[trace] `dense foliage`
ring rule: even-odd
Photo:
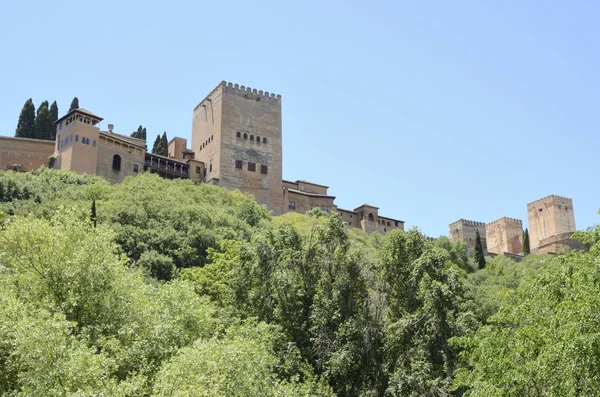
[[[25,103],[20,114],[15,132],[15,137],[49,140],[54,140],[56,135],[56,129],[54,124],[58,119],[58,107],[56,101],[51,104],[46,100],[41,103],[36,112],[33,101],[30,97]]]
[[[168,181],[146,173],[112,186],[99,177],[43,169],[36,173],[0,172],[0,395],[17,396],[195,396],[299,396],[596,395],[600,365],[598,336],[600,229],[579,234],[592,248],[589,253],[569,253],[562,256],[530,255],[520,264],[503,257],[488,258],[484,269],[467,257],[464,244],[451,243],[446,237],[431,241],[417,230],[391,232],[384,236],[346,229],[339,216],[315,210],[308,215],[290,213],[275,218],[248,195],[186,180]]]

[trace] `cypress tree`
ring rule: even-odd
[[[38,108],[36,116],[34,126],[35,124],[34,138],[39,139],[48,140],[52,137],[53,124],[51,118],[48,101],[43,101]]]
[[[90,218],[93,224],[94,228],[96,227],[96,208],[95,199],[92,200],[91,213]]]
[[[141,125],[140,125],[137,130],[133,132],[130,136],[136,138],[145,140],[147,139],[147,135],[146,128]]]
[[[478,229],[476,230],[475,251],[475,260],[477,264],[479,269],[481,269],[485,268],[486,263],[482,246],[481,240]]]
[[[57,102],[55,101],[51,104],[50,109],[50,117],[52,125],[52,127],[51,132],[49,138],[51,140],[55,140],[56,136],[56,128],[55,123],[58,119],[58,115],[59,111],[58,109]]]
[[[29,98],[25,103],[22,109],[19,117],[17,126],[15,132],[15,137],[30,138],[34,138],[35,132],[35,107],[31,98]]]
[[[523,253],[526,254],[530,254],[530,242],[529,238],[528,229],[526,228],[523,234]]]
[[[166,156],[164,157],[168,156],[168,141],[166,133],[166,131],[165,131],[162,136],[161,140],[162,146],[162,151],[161,155]]]
[[[161,155],[162,149],[161,150],[162,142],[161,137],[159,133],[156,138],[153,145],[152,149],[152,153],[154,154]]]
[[[77,97],[74,97],[71,103],[69,110],[70,113],[72,110],[79,109],[79,101]]]

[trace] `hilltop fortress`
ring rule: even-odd
[[[277,215],[292,211],[304,213],[316,206],[328,212],[337,212],[349,227],[360,228],[366,232],[377,231],[383,233],[395,229],[404,230],[404,221],[380,215],[378,207],[364,204],[354,209],[341,209],[334,204],[335,197],[328,194],[328,186],[302,180],[290,181],[282,180],[282,117],[281,96],[222,81],[193,110],[191,147],[187,148],[187,139],[176,137],[169,142],[167,157],[148,153],[144,140],[114,132],[114,125],[108,123],[106,131],[99,128],[103,118],[84,108],[73,110],[56,121],[56,141],[21,138],[0,137],[0,169],[9,169],[35,171],[42,166],[102,176],[114,183],[121,182],[125,177],[143,172],[151,172],[168,179],[181,178],[190,179],[198,183],[209,183],[249,193]],[[569,239],[575,228],[572,199],[552,195],[527,205],[529,222],[531,252],[556,252],[564,247],[581,248],[580,244]],[[452,241],[460,240],[466,242],[468,254],[472,255],[478,230],[485,253],[519,256],[523,249],[523,228],[521,219],[502,218],[488,224],[462,219],[449,225],[449,236]]]
[[[554,194],[527,204],[529,228],[530,247],[531,253],[555,253],[563,249],[580,249],[584,248],[580,242],[571,239],[571,235],[576,231],[572,199],[555,195]],[[461,219],[449,225],[449,236],[452,241],[464,241],[467,246],[468,255],[472,255],[474,249],[476,232],[479,232],[483,248],[486,253],[510,256],[518,256],[522,254],[523,248],[523,229],[522,220],[504,217],[489,224]]]
[[[395,229],[404,230],[404,221],[379,215],[378,207],[364,204],[352,210],[338,208],[334,203],[335,197],[328,194],[328,186],[301,180],[287,181],[282,179],[282,127],[281,96],[223,81],[194,108],[193,115],[191,147],[187,148],[187,140],[179,137],[172,138],[168,147],[168,158],[147,152],[146,141],[114,132],[114,125],[108,124],[106,131],[99,129],[103,118],[84,108],[73,110],[56,121],[56,141],[48,141],[22,138],[0,137],[0,168],[32,171],[44,166],[87,174],[101,175],[113,183],[121,182],[125,177],[143,172],[155,173],[164,178],[185,178],[200,183],[209,183],[250,193],[276,215],[292,211],[304,213],[316,206],[328,212],[338,212],[349,227],[360,228],[367,232],[378,231],[383,233]]]

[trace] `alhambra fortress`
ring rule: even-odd
[[[334,203],[335,197],[328,194],[328,186],[301,180],[289,181],[282,179],[282,127],[281,96],[223,81],[196,106],[193,112],[192,137],[189,149],[185,138],[175,137],[169,142],[168,157],[148,153],[145,140],[115,133],[113,124],[108,124],[106,132],[99,128],[102,118],[83,108],[73,110],[56,121],[56,141],[50,141],[22,138],[0,137],[0,169],[34,171],[43,166],[86,174],[101,175],[113,183],[121,182],[125,177],[144,172],[155,173],[164,178],[187,178],[199,183],[209,183],[250,193],[276,215],[292,211],[304,213],[316,206],[328,212],[338,212],[348,227],[360,228],[366,232],[385,232],[396,229],[404,230],[404,221],[380,215],[377,207],[364,204],[352,210],[338,208]],[[575,224],[572,199],[552,195],[527,204],[531,252],[554,253],[564,248],[581,248],[570,237],[575,230]],[[452,241],[463,240],[470,255],[474,251],[475,233],[479,232],[485,253],[518,257],[522,254],[523,225],[520,219],[502,218],[487,224],[462,219],[449,225],[449,236]]]

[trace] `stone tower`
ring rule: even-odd
[[[522,253],[522,234],[523,236],[522,220],[505,217],[487,224],[486,227],[486,235],[488,252],[502,255],[506,253],[513,254],[518,254]]]
[[[479,222],[461,219],[449,225],[449,235],[451,241],[462,241],[466,243],[468,256],[473,256],[474,252],[476,237],[476,232],[479,231],[480,238],[484,254],[487,254],[486,226],[483,222]]]
[[[570,236],[576,229],[572,199],[553,195],[551,195],[533,202],[527,205],[529,226],[530,246],[532,252],[556,252],[560,245],[570,245]]]
[[[98,146],[100,130],[96,125],[104,119],[83,108],[79,108],[71,111],[59,119],[55,122],[56,130],[56,138],[55,151],[53,156],[54,160],[52,167],[65,170],[70,170],[82,174],[88,174],[92,175],[96,174],[96,167],[98,156]]]
[[[252,193],[258,202],[265,205],[277,215],[283,213],[282,164],[282,133],[281,96],[222,81],[194,110],[192,132],[192,150],[196,153],[195,157],[206,165],[205,182],[217,184],[224,187]]]

